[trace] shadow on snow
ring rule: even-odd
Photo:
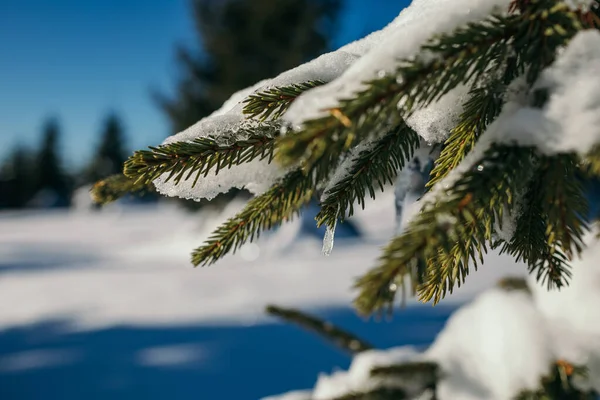
[[[94,399],[254,399],[291,390],[313,387],[318,373],[348,367],[351,358],[322,339],[293,326],[271,322],[249,326],[199,326],[114,327],[92,331],[72,332],[67,321],[53,321],[0,331],[0,398],[25,400],[54,398],[63,400]],[[398,311],[391,322],[363,321],[347,308],[318,313],[323,317],[355,333],[380,348],[404,345],[427,346],[442,328],[452,309],[445,307],[418,306]]]

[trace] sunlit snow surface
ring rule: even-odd
[[[374,265],[381,247],[394,231],[394,208],[392,195],[387,193],[376,203],[372,203],[357,222],[365,235],[364,241],[345,246],[341,240],[329,257],[322,257],[319,240],[299,235],[299,221],[286,225],[278,231],[267,235],[249,251],[244,249],[212,266],[194,269],[189,262],[190,251],[202,243],[215,226],[241,207],[242,203],[234,203],[220,215],[209,212],[195,215],[167,206],[122,210],[116,209],[98,213],[93,212],[0,214],[0,292],[4,309],[0,315],[0,324],[5,327],[26,324],[49,318],[69,318],[80,329],[120,324],[223,322],[252,322],[261,317],[266,303],[308,307],[348,305],[352,298],[350,290],[354,278]],[[470,280],[491,283],[500,272],[503,262],[498,261],[496,266],[485,267]],[[454,297],[465,296],[478,288],[469,282]]]
[[[254,399],[288,390],[313,387],[319,373],[330,373],[334,367],[347,368],[351,359],[329,345],[295,327],[275,323],[262,312],[267,303],[297,307],[318,313],[352,330],[381,348],[408,344],[423,348],[435,338],[453,307],[451,300],[445,307],[412,306],[397,312],[393,322],[366,322],[354,316],[348,305],[354,294],[349,290],[355,277],[373,266],[382,246],[394,232],[394,201],[391,189],[366,208],[355,221],[365,238],[359,240],[339,239],[329,258],[322,255],[320,238],[301,235],[299,220],[261,238],[261,241],[208,268],[192,268],[188,255],[217,224],[243,205],[235,202],[222,214],[207,212],[193,215],[169,206],[128,209],[113,208],[101,212],[75,211],[67,213],[0,213],[0,398],[19,399],[137,398],[160,399],[172,394],[177,398],[223,398]],[[467,284],[451,297],[455,304],[488,287],[504,274],[522,273],[524,268],[496,258],[469,277]]]

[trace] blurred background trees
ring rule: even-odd
[[[176,46],[175,55],[179,73],[171,96],[155,90],[152,95],[159,109],[163,111],[170,124],[170,132],[165,132],[165,136],[184,130],[217,109],[235,92],[264,79],[273,77],[332,49],[332,40],[337,28],[343,0],[189,0],[190,16],[193,20],[196,45]],[[0,165],[0,208],[49,207],[69,207],[75,186],[87,185],[122,171],[122,166],[128,155],[123,121],[117,113],[111,111],[102,122],[96,147],[89,162],[74,171],[68,171],[62,157],[60,145],[61,128],[57,118],[47,120],[42,128],[41,141],[36,152],[21,146],[17,146]],[[222,204],[237,195],[239,191],[232,191],[219,199]],[[204,204],[185,201],[186,207],[197,208]]]
[[[34,156],[30,150],[19,144],[13,149],[11,153],[3,163],[0,168],[0,208],[19,208],[24,207],[33,194],[34,186],[33,167],[32,165]]]
[[[36,207],[47,208],[66,207],[70,206],[70,199],[73,187],[73,181],[64,168],[60,153],[60,139],[61,133],[58,119],[50,118],[44,122],[41,132],[41,140],[37,151],[33,152],[21,146],[17,146],[9,156],[0,169],[0,207],[9,208]]]
[[[174,98],[159,93],[155,95],[158,103],[170,120],[173,133],[184,130],[220,107],[234,92],[250,86],[263,79],[270,78],[316,57],[330,49],[330,41],[336,29],[341,0],[191,0],[191,8],[199,49],[179,46],[175,52],[181,73]]]

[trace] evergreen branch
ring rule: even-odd
[[[407,395],[405,390],[398,388],[390,388],[380,387],[367,392],[356,392],[345,395],[334,399],[335,400],[408,400],[409,396]]]
[[[299,169],[288,173],[282,180],[274,185],[265,193],[250,200],[242,211],[216,229],[204,245],[195,250],[192,255],[192,262],[195,266],[202,265],[209,265],[214,263],[230,251],[234,252],[245,243],[259,237],[261,232],[269,229],[283,221],[289,220],[299,212],[300,208],[310,200],[314,191],[314,178],[311,173],[307,174]]]
[[[291,165],[301,160],[310,165],[326,153],[339,154],[372,132],[381,131],[382,126],[398,124],[401,118],[407,116],[417,108],[425,107],[439,99],[460,84],[475,83],[491,69],[509,61],[504,79],[505,84],[510,81],[510,77],[526,70],[528,83],[533,83],[541,71],[553,61],[558,48],[564,45],[583,27],[576,12],[572,11],[565,3],[552,0],[533,0],[524,15],[493,15],[482,21],[468,24],[451,33],[437,36],[421,47],[419,54],[427,54],[426,59],[420,57],[400,62],[395,72],[380,78],[365,82],[366,88],[354,94],[352,98],[340,100],[337,107],[327,110],[329,115],[306,121],[302,130],[286,135],[278,140],[278,161],[284,165]]]
[[[154,191],[154,187],[152,183],[137,182],[134,180],[120,174],[116,174],[109,177],[94,184],[90,191],[90,194],[94,203],[104,205],[113,202],[126,195],[132,193],[138,193]]]
[[[301,131],[287,135],[279,139],[277,159],[284,165],[290,165],[303,158],[309,164],[315,161],[326,152],[340,152],[347,149],[358,140],[388,124],[398,124],[401,118],[397,110],[398,104],[402,104],[405,114],[418,107],[424,107],[440,98],[458,85],[478,78],[491,66],[505,59],[510,50],[509,42],[523,22],[515,16],[493,16],[482,22],[473,23],[457,30],[453,33],[439,36],[423,47],[421,51],[433,55],[432,61],[424,61],[418,58],[401,62],[395,73],[367,82],[367,88],[355,94],[353,98],[341,100],[338,107],[328,110],[330,115],[307,121]]]
[[[588,213],[588,206],[581,181],[578,177],[577,160],[576,156],[568,154],[563,154],[547,158],[542,161],[542,166],[545,170],[545,176],[543,182],[552,182],[544,187],[541,206],[543,215],[547,215],[546,240],[550,255],[559,254],[564,254],[567,261],[573,260],[575,256],[579,256],[584,246],[583,237],[588,228],[585,219]],[[561,279],[559,271],[555,272],[550,270],[548,274],[542,274],[542,283],[547,279],[549,288],[555,286],[559,288],[564,285],[564,278]],[[543,264],[536,268],[544,268]],[[570,277],[570,273],[566,273],[567,277]]]
[[[264,121],[270,118],[274,120],[279,118],[285,113],[293,101],[299,96],[306,91],[324,84],[325,82],[317,80],[300,83],[292,84],[284,86],[269,88],[251,95],[243,101],[245,105],[242,112],[249,117],[258,119]]]
[[[503,214],[511,211],[514,204],[514,195],[523,183],[525,171],[530,169],[532,149],[528,148],[507,146],[493,146],[473,168],[462,175],[450,189],[446,189],[444,195],[434,203],[426,203],[404,233],[392,240],[385,249],[378,266],[360,278],[354,287],[360,290],[354,304],[361,313],[370,314],[392,304],[399,281],[404,286],[404,277],[414,271],[418,263],[427,263],[424,275],[416,277],[416,281],[422,283],[418,289],[422,302],[433,299],[436,304],[456,282],[462,282],[467,274],[469,260],[476,264],[486,250],[485,241],[491,241],[494,224],[501,223]]]
[[[271,314],[284,320],[295,324],[309,331],[311,331],[331,342],[341,349],[351,354],[355,354],[364,351],[373,349],[373,346],[350,333],[328,322],[294,309],[287,309],[271,305],[266,308],[267,313]]]
[[[354,201],[364,208],[367,190],[371,198],[375,198],[376,183],[382,192],[386,182],[392,184],[398,172],[412,156],[420,141],[418,135],[407,124],[402,124],[377,141],[370,147],[360,152],[349,161],[351,166],[344,174],[345,176],[324,193],[320,211],[316,217],[318,227],[324,223],[329,227],[335,226],[338,217],[342,219],[352,216],[354,212]],[[344,163],[339,168],[345,168]]]
[[[153,181],[163,174],[169,174],[167,180],[173,179],[176,184],[182,180],[187,180],[195,175],[193,187],[201,176],[206,176],[213,170],[217,173],[222,169],[249,162],[255,159],[272,159],[274,147],[274,139],[280,134],[280,125],[273,123],[266,123],[254,129],[244,128],[225,136],[245,136],[245,138],[228,143],[221,143],[215,138],[210,137],[194,139],[190,142],[176,142],[136,152],[126,161],[124,171],[125,175],[137,181],[148,183]]]
[[[530,273],[536,272],[537,280],[547,285],[549,289],[562,287],[568,284],[568,280],[571,276],[568,263],[583,250],[583,236],[588,229],[584,219],[587,214],[587,205],[580,180],[576,179],[578,168],[577,159],[574,155],[562,154],[551,157],[540,157],[538,168],[530,186],[524,197],[521,213],[517,220],[516,230],[510,242],[504,244],[502,252],[507,252],[518,259],[525,261],[528,265]]]
[[[192,262],[195,266],[212,264],[229,252],[234,252],[245,243],[259,237],[261,232],[293,218],[305,204],[309,202],[315,192],[315,188],[329,176],[332,168],[336,166],[337,160],[322,158],[318,163],[309,168],[300,167],[289,172],[266,192],[250,200],[242,211],[216,229],[204,245],[196,249],[192,255]]]
[[[442,180],[450,171],[457,167],[467,154],[472,150],[478,137],[484,132],[487,127],[499,114],[503,106],[502,91],[506,87],[500,80],[496,80],[490,85],[479,88],[473,88],[470,92],[470,97],[465,104],[463,113],[461,114],[459,123],[451,130],[450,135],[445,143],[440,155],[436,161],[435,166],[430,175],[430,179],[426,186],[430,187]]]

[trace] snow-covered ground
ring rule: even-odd
[[[265,317],[263,310],[268,303],[297,307],[318,313],[352,330],[381,348],[409,344],[420,346],[430,344],[455,306],[495,283],[501,275],[523,275],[525,269],[506,258],[493,257],[440,307],[409,305],[408,309],[398,311],[393,322],[364,322],[349,309],[353,279],[373,265],[381,247],[394,231],[394,202],[391,194],[384,194],[354,220],[365,236],[359,240],[338,240],[330,257],[320,255],[320,241],[300,234],[300,221],[287,225],[211,267],[196,270],[189,264],[189,254],[221,220],[237,211],[242,204],[234,203],[221,215],[208,212],[193,215],[168,205],[108,209],[101,212],[75,211],[64,213],[0,213],[0,398],[19,399],[56,398],[162,398],[171,393],[177,398],[222,398],[251,399],[288,390],[313,386],[319,373],[347,367],[351,360],[316,337]]]

